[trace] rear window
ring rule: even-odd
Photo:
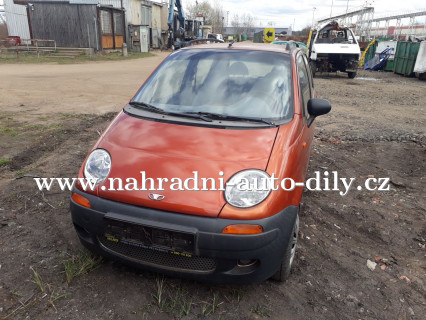
[[[291,69],[290,55],[275,52],[228,49],[221,50],[199,49],[192,49],[179,51],[169,56],[146,82],[135,96],[133,101],[147,103],[170,112],[207,112],[232,116],[253,117],[274,120],[288,119],[293,117]]]

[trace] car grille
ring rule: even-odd
[[[165,252],[158,251],[151,249],[139,247],[123,243],[110,241],[104,236],[99,236],[98,239],[100,243],[106,250],[142,264],[149,265],[160,266],[166,269],[184,271],[210,273],[214,271],[216,267],[216,263],[214,259],[205,257],[193,256],[191,258],[180,256]]]

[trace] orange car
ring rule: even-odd
[[[79,178],[96,179],[96,187],[85,190],[80,182],[74,189],[71,201],[72,220],[79,237],[84,246],[96,253],[138,267],[170,275],[224,283],[250,283],[263,281],[271,277],[280,281],[287,279],[294,258],[298,234],[298,213],[314,130],[314,118],[331,110],[329,101],[315,98],[313,79],[305,54],[299,48],[263,45],[212,44],[188,47],[173,53],[162,62],[118,115],[96,143],[80,169]]]

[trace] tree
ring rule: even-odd
[[[241,34],[242,28],[240,18],[238,14],[234,14],[232,17],[231,21],[231,25],[235,34]]]
[[[256,20],[252,15],[244,13],[240,17],[238,14],[234,14],[231,21],[231,25],[233,28],[233,32],[236,34],[248,34],[255,31],[254,30]]]
[[[225,13],[221,4],[221,3],[216,0],[211,4],[208,0],[204,0],[199,2],[197,1],[190,3],[186,5],[185,12],[187,19],[194,19],[198,16],[202,16],[204,19],[204,24],[211,25],[214,33],[224,33],[224,25]]]
[[[303,30],[297,31],[293,31],[292,34],[296,36],[308,36],[311,28],[309,27],[311,26],[307,26],[302,29]]]
[[[242,29],[241,33],[244,34],[248,34],[252,32],[254,32],[254,28],[256,20],[251,14],[248,14],[244,13],[241,17],[241,23]]]

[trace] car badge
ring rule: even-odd
[[[156,201],[160,201],[164,199],[165,197],[164,195],[160,194],[153,193],[149,193],[148,195],[149,199]]]

